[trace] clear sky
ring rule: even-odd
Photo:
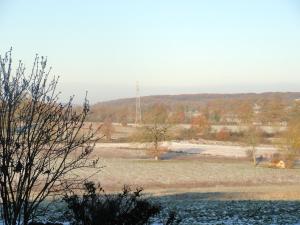
[[[135,95],[135,82],[139,81],[142,95],[214,92],[220,93],[225,92],[300,91],[300,1],[294,0],[218,0],[180,0],[93,0],[0,0],[0,49],[2,54],[12,46],[15,60],[23,59],[30,70],[35,53],[48,56],[49,62],[53,67],[53,74],[61,76],[60,87],[65,96],[74,93],[80,99],[87,89],[92,102]]]

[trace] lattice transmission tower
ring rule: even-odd
[[[141,108],[141,104],[140,89],[139,84],[140,83],[136,82],[136,111],[135,124],[137,125],[142,123],[142,117]]]

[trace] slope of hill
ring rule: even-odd
[[[300,92],[267,92],[263,93],[245,93],[223,94],[211,94],[207,93],[199,94],[191,94],[169,95],[161,95],[145,96],[141,97],[143,105],[147,105],[157,103],[163,103],[169,105],[175,104],[192,105],[196,104],[197,105],[201,105],[213,100],[250,100],[257,101],[261,100],[266,99],[280,98],[281,100],[290,102],[292,100],[300,98]],[[135,103],[135,98],[126,98],[122,99],[118,99],[109,101],[101,102],[94,104],[94,106],[104,105],[113,107],[114,106],[118,107],[123,106],[129,106]]]

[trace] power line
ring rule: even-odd
[[[138,125],[142,123],[141,105],[140,89],[138,81],[136,83],[136,112],[135,125]]]

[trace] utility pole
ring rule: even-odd
[[[141,109],[141,103],[140,90],[138,80],[136,83],[136,113],[135,124],[136,126],[140,124],[141,124],[142,120]]]

